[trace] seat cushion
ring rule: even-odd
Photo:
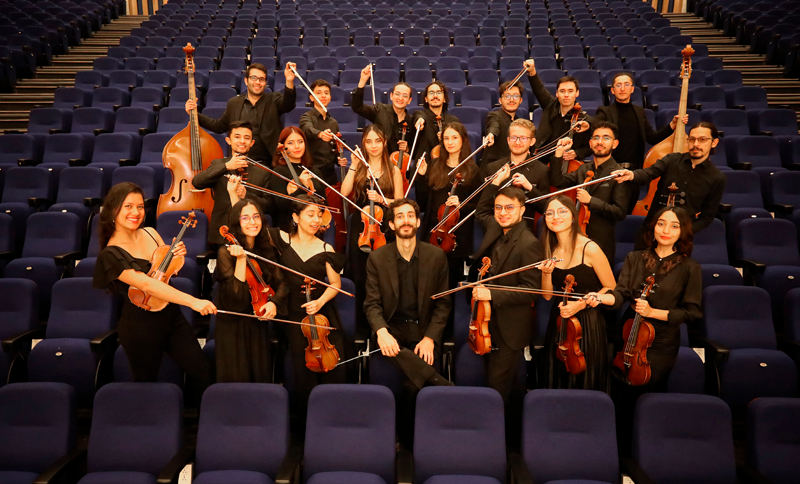
[[[224,471],[210,471],[201,473],[193,480],[193,484],[230,484],[234,483],[239,484],[273,484],[273,480],[268,476],[260,472],[237,470],[226,470]]]
[[[349,472],[341,471],[339,472],[326,472],[316,473],[307,480],[305,484],[387,484],[380,476],[375,474],[358,472]]]
[[[434,476],[427,479],[424,484],[502,484],[496,479],[491,477],[481,476],[457,475],[440,475],[438,476]]]
[[[155,484],[157,480],[155,476],[142,472],[130,472],[121,471],[117,472],[101,472],[89,473],[80,480],[77,484]]]
[[[34,482],[34,481],[40,475],[36,473],[17,471],[0,471],[0,481],[4,484],[30,484]]]

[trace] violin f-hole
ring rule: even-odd
[[[185,179],[181,179],[179,183],[178,192],[178,196],[176,200],[175,196],[171,197],[171,201],[175,203],[179,203],[182,199],[183,195],[183,184],[187,182],[187,180]]]

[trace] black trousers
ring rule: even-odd
[[[488,386],[498,391],[503,399],[507,403],[514,383],[520,356],[522,350],[516,350],[509,347],[502,337],[499,327],[496,322],[491,320],[489,327],[493,348],[491,352],[484,356],[487,372]]]
[[[426,363],[421,357],[414,353],[414,349],[419,342],[423,339],[424,335],[418,324],[413,322],[399,321],[389,321],[389,332],[397,341],[400,348],[400,353],[395,357],[387,359],[403,373],[417,389],[421,389],[424,385],[427,379],[434,375],[435,371],[434,367]],[[434,359],[439,361],[441,354],[441,350],[437,342],[434,346]]]

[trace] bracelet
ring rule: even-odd
[[[355,169],[351,167],[350,166],[349,171],[356,171],[356,169]]]

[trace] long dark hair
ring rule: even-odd
[[[277,262],[277,252],[270,242],[270,238],[267,229],[267,223],[258,205],[251,200],[247,199],[243,199],[236,203],[230,210],[228,217],[228,227],[229,231],[246,250],[251,250],[246,245],[246,237],[243,233],[241,227],[240,218],[242,210],[247,206],[251,205],[255,207],[262,220],[262,228],[258,235],[255,237],[253,251],[261,256]],[[274,265],[266,263],[259,263],[262,269],[262,272],[266,271],[265,277],[265,281],[269,283],[275,282],[278,286],[283,280],[283,274]],[[273,287],[276,291],[278,287]]]
[[[301,213],[309,207],[312,206],[301,202],[296,201],[292,201],[291,206],[291,213],[300,216]],[[317,203],[319,201],[312,198],[308,195],[305,194],[295,197],[299,200],[303,200],[307,202]],[[293,223],[292,222],[290,230],[290,235],[294,235],[298,232],[299,228],[297,224]],[[314,204],[313,207],[322,209]]]
[[[657,258],[654,252],[657,245],[655,238],[654,230],[659,218],[665,213],[669,211],[673,212],[676,216],[680,225],[680,237],[673,247],[679,255],[673,260],[663,265],[662,269],[665,273],[670,271],[674,267],[680,263],[686,258],[690,257],[693,249],[693,237],[692,220],[688,213],[681,207],[663,207],[656,215],[646,229],[644,235],[647,247],[651,250],[644,252],[648,270],[654,270]]]
[[[444,145],[444,133],[449,129],[456,131],[462,139],[462,144],[458,159],[461,162],[472,153],[468,132],[462,123],[458,122],[453,122],[445,125],[442,131],[442,139],[439,144],[440,155],[438,159],[432,161],[428,174],[429,185],[435,190],[439,190],[448,186],[452,183],[452,179],[448,174],[452,169],[446,165],[449,155]],[[462,175],[465,186],[471,186],[473,179],[478,173],[478,167],[473,158],[460,167],[457,172]]]
[[[288,126],[282,130],[279,136],[279,143],[284,144],[287,138],[292,134],[298,134],[302,139],[304,143],[304,153],[301,159],[301,164],[307,168],[311,168],[313,164],[307,140],[304,134],[298,127]],[[286,165],[286,161],[280,152],[276,150],[273,158],[275,165]]]
[[[362,146],[368,134],[374,131],[383,142],[384,146],[383,152],[381,158],[382,174],[378,181],[381,189],[388,198],[392,198],[394,194],[394,165],[389,161],[388,146],[388,140],[386,135],[380,127],[374,124],[366,126],[362,134]],[[364,189],[367,184],[368,170],[362,161],[358,165],[354,178],[354,191],[357,197],[364,193]],[[368,155],[364,154],[368,164]]]
[[[558,195],[551,199],[548,203],[545,209],[545,213],[555,201],[559,202],[569,210],[572,216],[572,223],[570,228],[571,232],[571,242],[573,253],[576,245],[577,240],[580,230],[577,210],[574,202],[569,198],[563,195]],[[558,241],[557,234],[551,231],[547,226],[546,219],[542,230],[542,239],[544,244],[545,258],[551,258],[555,249],[558,245]],[[570,264],[572,255],[567,263]]]
[[[115,220],[119,213],[125,200],[132,192],[141,195],[144,201],[145,196],[143,190],[137,184],[130,182],[123,182],[115,185],[108,192],[103,201],[98,224],[100,250],[104,249],[115,232]],[[142,224],[145,218],[143,215]]]

